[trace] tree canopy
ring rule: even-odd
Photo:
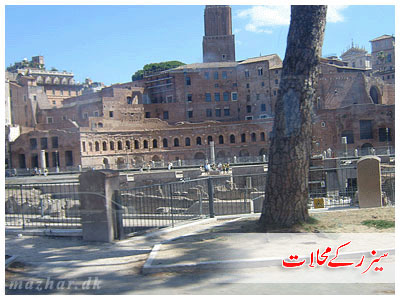
[[[179,61],[167,61],[165,62],[154,63],[146,64],[143,68],[143,69],[136,71],[132,76],[132,81],[143,79],[143,76],[148,73],[154,73],[159,72],[170,69],[185,65],[185,64]]]

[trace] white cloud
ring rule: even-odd
[[[237,17],[244,19],[248,19],[248,23],[246,24],[245,29],[247,31],[259,33],[265,33],[272,34],[272,27],[281,26],[286,26],[290,24],[290,6],[286,5],[281,5],[279,6],[254,6],[248,9],[242,10],[237,13]],[[327,22],[335,23],[344,21],[344,17],[341,12],[349,6],[342,5],[337,5],[335,6],[328,6]]]

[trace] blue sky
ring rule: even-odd
[[[104,5],[88,6],[57,5],[53,6],[33,5],[6,5],[5,10],[5,66],[32,56],[44,55],[47,69],[54,68],[74,72],[76,80],[83,82],[86,77],[109,84],[130,81],[131,75],[147,63],[171,60],[179,60],[185,63],[202,62],[202,49],[204,5],[153,5],[115,6]],[[254,6],[232,5],[233,29],[236,42],[236,60],[276,53],[283,59],[284,55],[289,21],[289,6]],[[335,54],[340,56],[353,42],[370,52],[369,40],[384,34],[395,34],[395,6],[358,5],[360,6],[328,6],[328,21],[323,49],[323,55]]]

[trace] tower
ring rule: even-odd
[[[204,18],[205,34],[203,38],[203,62],[235,61],[235,50],[234,35],[232,35],[232,26],[231,7],[226,5],[206,5],[205,9]]]

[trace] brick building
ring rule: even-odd
[[[268,153],[269,137],[272,130],[274,109],[278,94],[283,60],[275,54],[235,61],[231,43],[234,39],[231,28],[230,6],[205,6],[205,35],[203,43],[204,62],[181,66],[177,68],[146,76],[141,80],[93,90],[89,93],[70,95],[60,91],[72,83],[47,73],[37,71],[15,76],[9,80],[9,86],[12,111],[16,113],[13,124],[20,124],[25,127],[20,136],[11,144],[11,161],[14,168],[28,168],[39,167],[39,155],[44,155],[46,166],[51,168],[88,167],[136,167],[148,162],[190,161],[200,164],[211,157],[210,145],[213,141],[217,160],[234,162],[234,158],[262,157]],[[313,133],[313,154],[321,154],[329,148],[338,155],[343,150],[342,137],[347,139],[347,150],[365,152],[372,148],[394,146],[394,86],[365,68],[353,67],[336,58],[321,59],[321,71],[315,106]],[[59,86],[58,93],[52,90]]]

